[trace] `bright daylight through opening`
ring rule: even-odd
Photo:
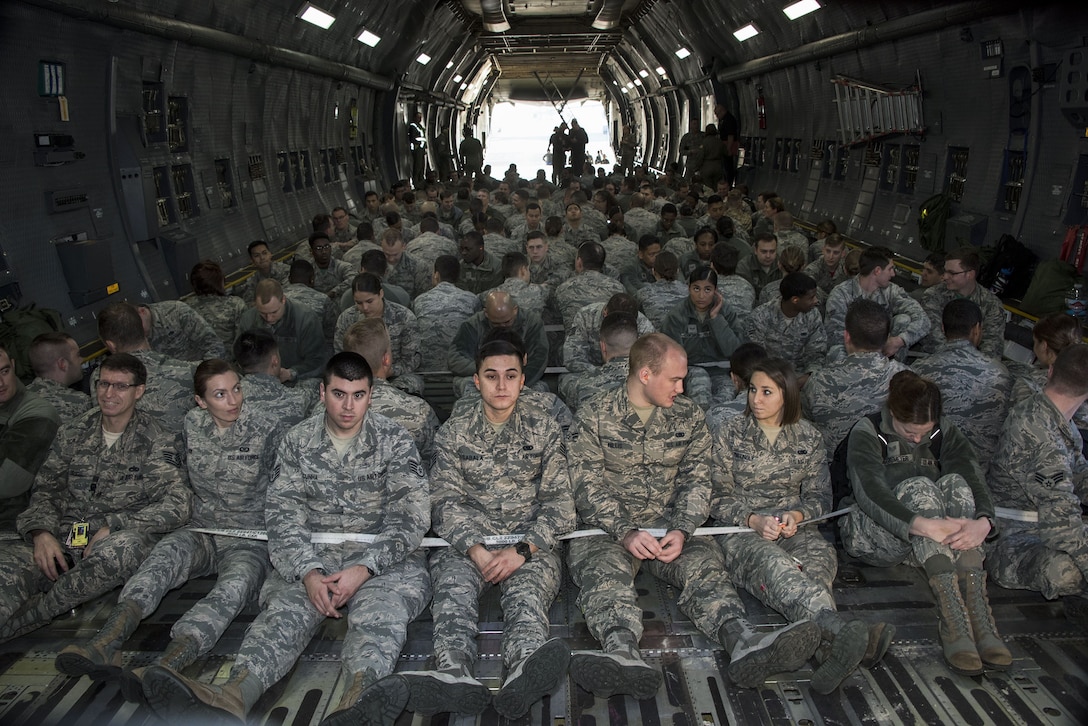
[[[551,170],[544,158],[548,150],[548,141],[555,127],[565,120],[568,124],[575,118],[586,131],[589,139],[586,149],[587,159],[594,161],[594,167],[604,166],[609,172],[615,162],[604,107],[599,101],[587,100],[567,103],[561,117],[549,102],[507,102],[496,104],[493,110],[484,163],[491,164],[493,177],[501,178],[511,163],[516,164],[520,175],[525,178],[533,178],[537,169],[545,169],[550,176]],[[607,160],[598,162],[598,156]]]

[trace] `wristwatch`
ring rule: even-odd
[[[532,554],[529,544],[523,541],[515,544],[514,548],[517,554],[521,555],[527,563],[531,560]]]

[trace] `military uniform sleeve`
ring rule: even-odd
[[[737,490],[733,472],[732,427],[727,425],[720,436],[713,436],[711,477],[712,489],[710,514],[714,519],[728,526],[735,525],[746,526],[746,518],[751,509],[745,497]]]
[[[908,348],[926,336],[931,330],[930,320],[918,302],[897,285],[892,284],[887,287],[892,317],[904,315],[910,318],[910,322],[906,329],[898,333]]]
[[[684,457],[681,461],[676,474],[677,489],[668,526],[669,530],[681,530],[689,534],[705,523],[709,515],[711,488],[711,474],[709,462],[711,455],[711,437],[702,412],[693,405],[698,420],[691,432],[691,439]]]
[[[827,464],[821,434],[812,426],[812,435],[804,438],[802,442],[809,452],[801,475],[800,502],[799,509],[805,520],[814,519],[830,511],[832,500],[832,489],[829,468]]]
[[[183,327],[181,329],[188,338],[190,348],[194,351],[202,351],[204,359],[215,358],[227,358],[225,346],[209,323],[198,313],[186,305],[176,308],[174,312],[181,318],[180,322]]]
[[[143,466],[144,472],[142,484],[153,501],[147,506],[134,512],[111,513],[106,515],[104,524],[113,531],[137,530],[155,533],[164,533],[174,530],[187,522],[191,513],[192,495],[179,451],[180,446],[179,437],[167,432],[162,432],[151,439]],[[91,520],[92,530],[96,523]]]
[[[818,310],[813,310],[815,317],[811,332],[799,356],[799,365],[797,373],[801,375],[818,367],[825,359],[828,348],[828,344],[824,326],[820,320]]]
[[[595,367],[589,359],[589,348],[592,344],[587,326],[588,318],[582,310],[578,312],[570,329],[564,339],[563,348],[563,363],[568,370],[573,373],[591,370]]]
[[[1004,353],[1004,340],[1006,323],[1005,310],[999,299],[994,295],[984,293],[985,303],[982,307],[983,319],[983,333],[980,346],[980,350],[985,354],[999,360]]]
[[[307,492],[301,475],[299,437],[290,431],[283,442],[276,462],[272,469],[266,500],[265,516],[268,535],[268,548],[272,564],[280,575],[290,581],[302,579],[310,570],[322,568],[323,564],[310,540],[311,532],[308,520]]]
[[[333,259],[331,265],[335,267],[336,272],[336,276],[339,281],[327,294],[332,299],[337,300],[351,286],[351,282],[354,277],[354,269],[349,263],[339,260]]]
[[[50,452],[50,446],[58,430],[59,420],[54,408],[43,401],[34,416],[14,418],[0,433],[0,498],[14,497],[29,490],[35,479],[35,475]]]
[[[398,337],[400,341],[400,349],[398,357],[393,362],[393,377],[410,373],[419,369],[422,359],[420,348],[421,335],[418,320],[410,310],[404,309],[403,313],[405,317],[401,324],[402,328]]]
[[[379,574],[387,568],[400,562],[419,547],[425,533],[430,527],[430,516],[428,480],[416,447],[407,431],[398,426],[387,470],[385,483],[389,505],[383,514],[381,530],[372,543],[368,545],[358,563]]]
[[[850,281],[849,279],[833,288],[827,299],[825,318],[825,337],[829,346],[843,345],[846,313],[849,302],[847,285]]]
[[[559,424],[546,420],[548,424],[541,466],[540,481],[537,497],[540,507],[535,521],[525,536],[525,541],[536,546],[542,550],[549,551],[555,547],[558,536],[569,532],[574,528],[576,517],[569,470],[566,444]]]
[[[886,481],[882,447],[871,421],[864,417],[851,429],[848,439],[847,469],[853,497],[861,510],[879,525],[905,541],[909,539],[909,529],[916,513],[900,502],[893,492],[898,482]]]
[[[974,498],[976,517],[986,516],[995,522],[994,504],[974,448],[966,437],[951,421],[941,418],[942,439],[940,461],[942,474],[960,474],[970,487]]]
[[[922,295],[920,303],[930,323],[930,328],[928,334],[922,342],[922,349],[928,353],[932,353],[946,341],[943,331],[943,308],[946,301],[941,293],[943,285],[939,284],[926,289]]]
[[[717,316],[709,318],[709,324],[717,345],[722,355],[728,357],[743,342],[747,339],[747,332],[739,322],[736,312],[727,304],[723,304],[722,308]]]
[[[62,429],[54,441],[34,481],[34,486],[28,507],[17,518],[17,530],[26,540],[30,542],[30,532],[36,530],[45,530],[57,535],[60,528],[64,501],[68,488],[68,469],[70,457],[75,448],[74,436],[85,430],[83,426],[73,425]]]
[[[574,424],[575,430],[570,447],[571,477],[578,520],[592,526],[600,528],[618,540],[627,534],[630,530],[638,528],[622,500],[605,485],[605,460],[599,429],[601,422],[592,401],[580,408]]]
[[[662,322],[660,333],[661,332],[681,345],[683,345],[683,338],[687,325],[687,319],[686,310],[682,301],[671,309]]]
[[[486,536],[501,534],[490,522],[483,507],[479,505],[477,498],[470,491],[470,487],[462,471],[458,451],[458,437],[462,430],[456,423],[465,421],[465,417],[461,416],[453,420],[453,427],[449,422],[438,431],[435,444],[435,461],[431,470],[432,526],[435,533],[449,542],[456,549],[464,555],[474,545],[482,543]]]

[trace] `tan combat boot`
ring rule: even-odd
[[[1012,655],[1001,639],[997,632],[992,610],[988,601],[985,571],[978,569],[970,569],[959,572],[959,583],[970,621],[979,657],[985,666],[999,670],[1005,670],[1012,664]]]
[[[164,666],[176,672],[180,672],[196,660],[199,655],[199,646],[191,636],[183,636],[172,639],[163,653],[152,665]],[[125,701],[147,705],[143,692],[143,677],[149,666],[122,670],[120,675],[121,681],[120,690]]]
[[[976,647],[967,610],[959,588],[956,572],[937,574],[929,579],[929,584],[936,600],[938,610],[939,634],[946,662],[954,672],[965,675],[980,675],[984,670]]]
[[[72,677],[89,676],[94,682],[119,677],[121,672],[121,647],[137,628],[142,619],[140,608],[133,602],[122,599],[111,611],[104,626],[86,643],[69,645],[60,651],[55,661],[55,667],[59,672]]]
[[[164,666],[153,665],[147,668],[143,676],[144,693],[148,706],[161,718],[169,723],[245,723],[247,710],[242,692],[241,682],[251,677],[247,669],[243,668],[226,683],[222,685],[207,684],[186,677]]]

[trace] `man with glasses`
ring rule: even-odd
[[[103,361],[95,387],[99,406],[61,429],[35,480],[29,507],[17,519],[17,529],[23,541],[3,543],[0,553],[0,640],[6,640],[44,625],[54,617],[123,584],[135,572],[159,537],[185,523],[190,515],[191,499],[174,434],[160,426],[155,416],[135,406],[144,395],[148,373],[143,363],[133,355],[117,352]]]
[[[348,213],[344,207],[337,207],[332,210],[331,216],[333,223],[333,229],[331,241],[339,252],[338,257],[342,257],[344,251],[354,246],[356,242],[356,235],[355,230],[351,227]]]
[[[315,277],[314,288],[326,294],[333,300],[338,300],[342,293],[349,287],[354,276],[354,270],[351,264],[340,260],[333,259],[332,252],[332,244],[328,234],[324,232],[314,232],[309,237],[309,246],[313,257]]]
[[[922,299],[922,306],[931,322],[930,334],[922,341],[923,350],[933,352],[946,341],[941,324],[943,311],[946,304],[955,299],[967,299],[977,304],[982,312],[982,338],[977,348],[987,356],[1000,359],[1004,348],[1005,310],[999,298],[993,293],[977,283],[977,276],[980,265],[980,257],[973,247],[963,247],[948,254],[945,259],[941,284],[934,285],[925,292]]]

